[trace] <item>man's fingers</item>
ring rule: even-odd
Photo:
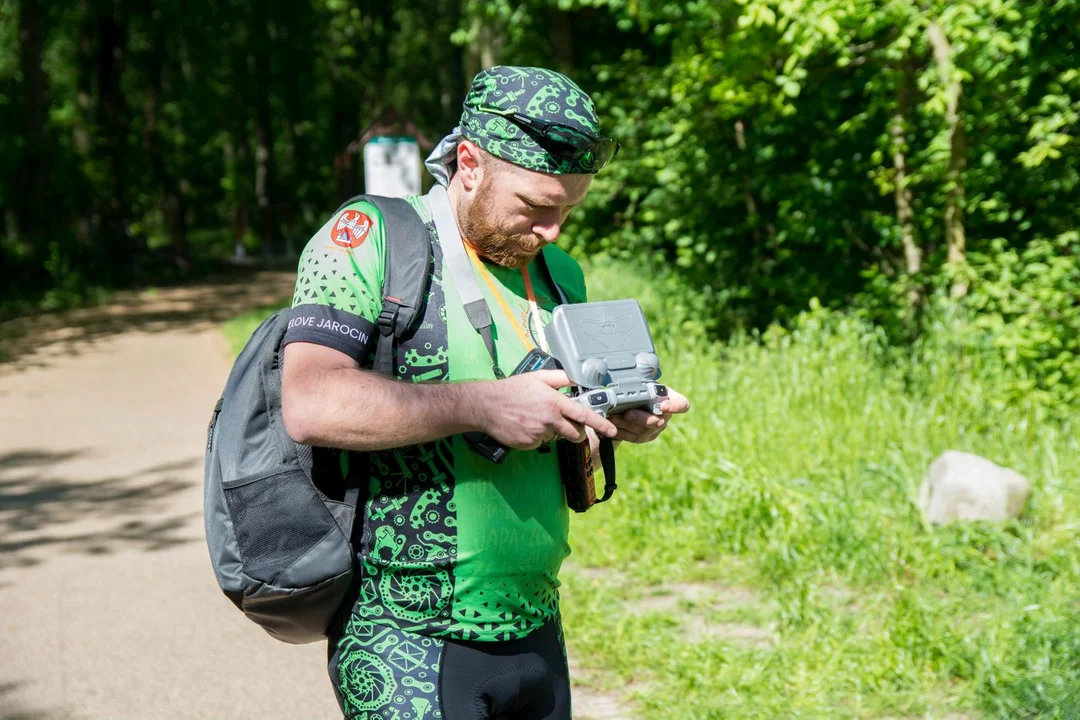
[[[573,442],[578,443],[584,442],[588,438],[585,426],[579,423],[572,423],[574,427],[577,432],[577,436],[574,438],[570,438]]]
[[[629,410],[622,414],[612,416],[612,420],[615,425],[621,428],[625,425],[631,425],[639,431],[645,428],[656,429],[663,428],[667,423],[668,415],[659,416],[640,410]]]
[[[598,413],[594,411],[583,408],[585,417],[579,422],[593,428],[603,435],[612,438],[616,436],[618,432],[617,428],[608,420]]]
[[[573,384],[564,370],[538,370],[529,374],[531,378],[532,376],[544,382],[553,388],[557,389],[572,386]]]
[[[660,406],[661,410],[667,413],[678,414],[689,412],[690,407],[690,402],[686,397],[676,391],[668,388],[668,397]]]
[[[576,443],[582,442],[585,438],[585,433],[582,426],[569,420],[563,418],[556,423],[556,429],[561,437]]]
[[[661,426],[652,426],[631,422],[622,421],[622,423],[617,416],[612,418],[619,431],[617,439],[624,440],[633,443],[645,443],[656,439],[661,433],[663,429]]]
[[[586,438],[585,442],[589,444],[591,451],[595,454],[599,454],[599,438],[595,430],[585,427],[584,432]]]
[[[659,431],[643,429],[638,426],[640,430],[636,431],[630,429],[620,428],[617,439],[636,444],[642,444],[654,440],[658,436]]]
[[[596,412],[585,407],[571,399],[564,396],[560,405],[564,417],[592,428],[602,435],[609,437],[614,437],[618,431],[614,424]]]

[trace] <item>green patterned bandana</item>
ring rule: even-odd
[[[618,142],[599,136],[599,123],[592,99],[566,76],[550,70],[533,67],[496,66],[478,73],[464,102],[460,125],[462,135],[493,155],[527,169],[552,174],[594,174],[606,164],[618,149]]]

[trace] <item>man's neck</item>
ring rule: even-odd
[[[459,178],[456,174],[450,180],[447,191],[451,207],[455,220],[458,224],[459,232],[461,231],[461,225],[458,221],[460,204],[464,195],[464,191]]]
[[[461,203],[464,202],[465,191],[461,184],[460,178],[456,175],[451,177],[450,182],[447,188],[447,192],[454,218],[458,228],[459,233],[463,241],[475,252],[478,257],[486,262],[491,262],[486,256],[470,244],[464,232],[461,224],[459,220]]]

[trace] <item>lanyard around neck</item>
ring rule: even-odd
[[[526,351],[532,349],[536,344],[520,323],[504,299],[491,274],[470,244],[465,242],[465,249],[480,275],[487,285],[496,301],[519,337],[522,341]],[[536,341],[541,345],[541,349],[547,350],[542,331],[543,324],[530,276],[527,267],[522,267],[521,272],[529,305],[529,320],[539,332],[540,336]]]
[[[492,361],[492,372],[497,379],[505,377],[498,364],[492,333],[492,315],[481,293],[469,255],[458,229],[446,188],[437,184],[423,200],[430,212],[436,228],[437,239],[443,250],[443,259],[461,298],[469,322],[481,336]],[[552,275],[544,256],[541,252],[535,261],[558,296],[560,303],[567,304],[569,300]],[[526,281],[527,291],[532,285],[527,273],[523,276]],[[493,292],[497,302],[502,300],[498,292]],[[513,321],[511,326],[518,327]]]
[[[530,307],[530,315],[532,326],[536,328],[538,333],[538,342],[542,350],[547,353],[550,353],[550,349],[546,341],[546,337],[543,330],[543,324],[537,300],[533,290],[531,279],[527,268],[522,267],[521,271]]]

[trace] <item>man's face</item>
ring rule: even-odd
[[[533,260],[546,244],[555,242],[570,211],[584,199],[592,179],[592,175],[552,175],[531,171],[494,158],[488,158],[477,188],[463,204],[459,218],[464,237],[483,256],[503,267],[523,267]]]

